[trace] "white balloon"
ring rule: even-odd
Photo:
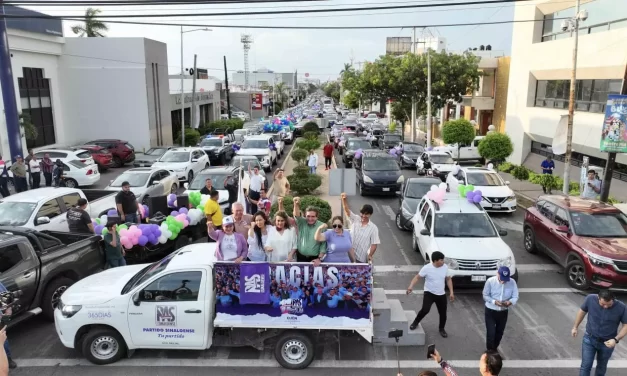
[[[447,184],[443,182],[444,183],[440,183],[439,185],[439,189],[444,190],[446,190],[448,186],[447,185]]]
[[[162,234],[158,239],[158,240],[160,244],[164,244],[166,243],[168,239]]]
[[[457,175],[459,173],[460,169],[460,167],[456,165],[457,166],[454,166],[452,171],[453,175]]]
[[[437,191],[438,189],[439,188],[435,185],[433,185],[430,187],[430,191]]]
[[[108,216],[105,214],[100,217],[100,221],[102,225],[106,225],[108,220]]]
[[[494,165],[491,163],[489,163],[487,167],[488,169],[492,170],[494,169]]]

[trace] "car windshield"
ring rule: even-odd
[[[344,119],[343,122],[345,125],[353,125],[357,124],[357,120],[356,119],[348,118],[349,119]]]
[[[203,188],[207,179],[211,179],[215,189],[224,189],[225,183],[225,179],[231,175],[225,174],[200,174],[194,178],[192,182],[189,186],[189,190],[199,190]]]
[[[426,182],[410,182],[405,195],[406,198],[422,198],[425,194],[429,192],[431,186],[436,185],[436,183],[432,182],[424,183]]]
[[[401,141],[401,137],[400,136],[392,135],[384,135],[384,142],[392,143],[393,142],[399,142]]]
[[[145,152],[145,155],[156,156],[161,156],[168,150],[164,148],[152,148]]]
[[[131,170],[123,173],[116,178],[110,185],[112,187],[121,187],[123,182],[128,181],[131,187],[144,187],[149,178],[150,174],[146,173],[140,173],[134,172]]]
[[[627,217],[621,213],[593,213],[575,212],[571,212],[573,230],[577,235],[581,236],[597,238],[627,238]]]
[[[243,142],[241,147],[243,148],[258,149],[264,149],[269,147],[268,142],[267,140],[263,139],[248,139]]]
[[[424,151],[424,147],[420,146],[421,145],[409,144],[404,144],[403,146],[403,150],[407,152],[422,152]]]
[[[237,129],[239,130],[235,130],[234,133],[235,134],[239,134],[237,135],[244,134],[244,135],[248,132],[245,129]]]
[[[479,173],[476,172],[472,173],[467,173],[467,184],[477,186],[503,186],[504,184],[503,182],[496,173],[487,173],[481,172]]]
[[[222,139],[218,138],[206,138],[202,140],[200,144],[201,147],[206,146],[222,146]]]
[[[31,216],[37,205],[36,203],[19,202],[0,202],[0,225],[5,226],[21,226],[26,224]]]
[[[256,166],[260,167],[260,163],[258,159],[255,157],[246,157],[242,156],[238,157],[236,155],[229,163],[230,166],[243,166],[246,168],[248,168],[249,163],[252,169]]]
[[[125,294],[132,290],[135,287],[142,284],[153,276],[160,273],[165,270],[167,266],[173,257],[176,256],[177,252],[175,252],[154,263],[151,264],[142,269],[129,280],[121,292],[121,294]]]
[[[478,238],[493,237],[497,236],[496,230],[486,214],[482,213],[470,214],[466,213],[436,213],[435,220],[434,237],[454,237],[463,238],[474,237]]]
[[[389,158],[368,158],[364,160],[363,166],[363,170],[368,171],[397,171],[400,169],[398,164],[395,159]]]
[[[453,158],[449,155],[435,155],[431,154],[429,159],[434,163],[437,164],[454,164],[454,162]]]
[[[347,150],[367,149],[371,148],[371,146],[369,142],[364,140],[349,140],[347,144]]]
[[[190,157],[190,153],[188,152],[173,152],[172,151],[165,153],[159,160],[159,162],[168,162],[172,163],[173,162],[175,163],[188,162]]]

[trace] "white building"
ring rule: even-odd
[[[514,154],[509,158],[513,163],[522,164],[530,153],[542,154],[549,152],[561,115],[567,115],[572,64],[573,40],[571,33],[562,31],[560,18],[573,17],[575,1],[555,0],[538,0],[533,3],[517,3],[515,7],[515,21],[536,20],[538,22],[518,22],[513,24],[512,52],[509,79],[507,103],[506,131],[515,143]],[[586,155],[590,157],[590,164],[604,166],[606,154],[599,151],[601,131],[608,94],[620,93],[627,66],[627,7],[621,6],[614,0],[581,0],[581,8],[588,11],[588,19],[580,25],[577,72],[576,101],[573,132],[573,158],[577,164]],[[619,154],[616,161],[620,164],[627,165],[627,155]]]
[[[192,102],[194,102],[194,128],[208,122],[212,122],[220,119],[221,110],[220,99],[220,89],[222,86],[222,81],[214,77],[209,76],[205,79],[196,79],[196,89],[195,101],[193,101],[193,78],[186,76],[183,81],[184,93],[184,106],[181,106],[181,84],[180,75],[170,75],[171,121],[172,125],[176,130],[180,129],[181,123],[181,108],[184,107],[185,111],[185,125],[191,124],[191,114]]]
[[[126,140],[139,149],[156,145],[172,143],[172,127],[170,119],[170,102],[168,76],[167,47],[164,43],[142,38],[63,38],[61,20],[27,19],[27,22],[7,20],[9,44],[18,108],[18,112],[28,113],[38,132],[37,140],[23,140],[24,150],[28,147],[36,148],[74,145],[100,138],[113,138]],[[0,116],[0,154],[10,155],[7,137],[6,117]],[[33,11],[6,6],[7,13],[25,14]]]
[[[261,69],[249,72],[248,74],[249,78],[249,88],[255,90],[263,87],[270,86],[281,83],[284,83],[286,87],[294,89],[295,73],[281,73],[275,72],[266,68],[261,68]],[[238,71],[233,73],[232,82],[228,83],[231,85],[245,87],[245,71]]]

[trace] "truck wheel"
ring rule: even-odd
[[[75,282],[69,278],[61,277],[53,280],[49,282],[45,290],[44,294],[42,298],[41,307],[44,315],[49,321],[54,321],[54,311],[58,305],[63,292]]]
[[[275,358],[282,367],[293,370],[297,370],[307,368],[314,359],[315,349],[313,342],[307,335],[297,332],[288,332],[279,338],[275,347]]]
[[[90,330],[82,339],[81,349],[83,356],[93,364],[104,365],[117,362],[123,355],[125,351],[126,345],[123,339],[116,330],[107,328],[99,327]]]
[[[565,273],[567,280],[568,284],[572,287],[579,290],[586,290],[590,287],[590,283],[586,276],[585,266],[580,259],[576,258],[568,263],[565,269]]]

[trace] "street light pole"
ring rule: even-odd
[[[415,92],[412,96],[411,107],[411,142],[415,142],[416,126],[416,103]],[[414,26],[413,30],[412,39],[412,52],[415,56],[416,52],[416,29]]]
[[[570,174],[571,166],[572,146],[573,124],[575,101],[576,78],[578,47],[578,42],[580,11],[580,0],[577,0],[576,4],[575,15],[572,20],[568,20],[570,24],[571,30],[574,29],[573,66],[571,75],[569,99],[568,116],[565,159],[564,174],[563,193],[568,196],[570,189]]]
[[[427,149],[431,148],[431,137],[432,139],[431,130],[431,123],[432,119],[431,106],[431,71],[430,54],[430,50],[431,49],[427,48],[427,69],[428,73],[427,84],[427,123],[426,135],[427,139],[426,141]]]

